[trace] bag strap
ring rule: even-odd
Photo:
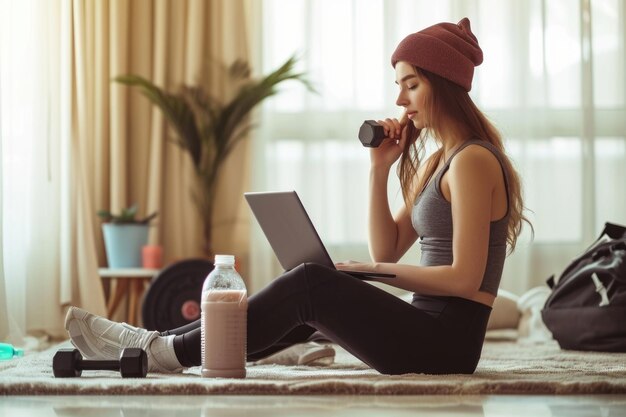
[[[546,280],[547,285],[552,289],[555,287],[557,282],[561,282],[561,279],[577,267],[580,261],[590,256],[595,257],[599,254],[598,248],[594,249],[594,252],[589,252],[589,248],[576,258],[570,262],[570,264],[560,273],[558,281],[555,280],[555,276],[553,275]],[[621,239],[626,238],[626,227],[615,223],[606,222],[603,231],[590,247],[594,246],[605,235],[612,239]],[[607,248],[606,250],[611,250],[611,248]]]
[[[611,238],[616,239],[626,238],[626,227],[621,225],[608,222],[606,222],[604,229],[601,235],[605,234]]]

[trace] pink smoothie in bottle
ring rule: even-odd
[[[202,352],[202,362],[201,373],[203,377],[244,378],[246,374],[247,308],[247,292],[241,278],[234,268],[234,259],[232,264],[219,264],[216,255],[216,267],[206,279],[201,298]]]
[[[205,335],[202,354],[203,359],[202,376],[209,377],[243,378],[246,374],[245,366],[246,362],[247,305],[247,296],[245,291],[231,290],[224,291],[208,291],[202,295],[202,326],[205,331]]]

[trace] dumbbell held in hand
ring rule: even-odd
[[[122,378],[137,378],[147,376],[148,366],[147,354],[144,350],[137,348],[127,348],[122,350],[121,355],[119,360],[84,360],[77,349],[61,349],[56,352],[53,358],[53,373],[55,377],[77,377],[81,376],[83,370],[107,370],[120,371]]]
[[[385,128],[383,125],[373,120],[365,120],[361,126],[359,132],[359,139],[364,146],[374,148],[378,147],[386,137]],[[408,113],[405,112],[398,122],[403,129],[409,121]],[[396,139],[396,144],[398,141],[396,137]]]
[[[375,121],[373,120],[366,120],[360,128],[358,136],[363,146],[375,148],[379,146],[382,142],[385,137],[384,127]]]

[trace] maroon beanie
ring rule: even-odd
[[[398,61],[405,61],[415,66],[438,75],[463,87],[466,91],[470,91],[475,66],[480,65],[483,60],[483,55],[477,39],[471,31],[469,18],[463,18],[458,24],[448,23],[439,23],[407,36],[400,42],[392,56],[391,62],[394,69]]]

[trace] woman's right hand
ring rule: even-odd
[[[383,126],[385,134],[385,138],[379,147],[370,149],[370,159],[373,167],[380,166],[388,168],[399,158],[403,151],[407,138],[407,123],[408,119],[405,113],[400,120],[393,118],[388,118],[384,120],[377,120],[377,123]]]

